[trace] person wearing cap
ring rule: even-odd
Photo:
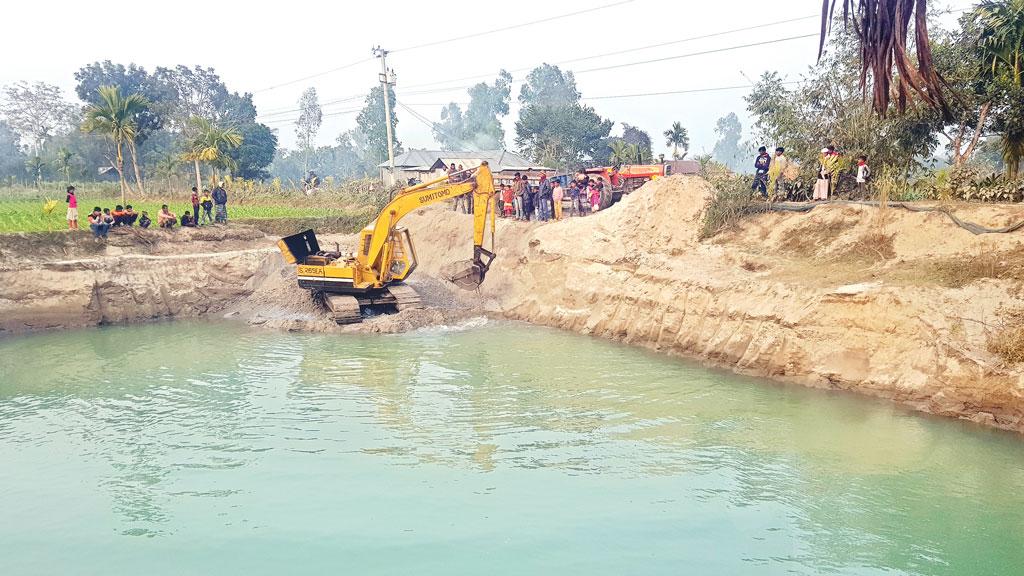
[[[820,153],[818,178],[815,182],[812,199],[814,201],[823,201],[828,200],[830,189],[831,172],[828,168],[830,149],[827,147],[822,149]]]
[[[766,147],[762,146],[758,150],[759,154],[755,160],[754,164],[755,170],[755,176],[751,187],[752,191],[759,192],[763,198],[767,199],[767,186],[768,174],[771,163],[771,157],[767,152]]]

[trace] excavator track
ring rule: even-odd
[[[359,323],[363,320],[360,310],[360,304],[356,297],[350,295],[334,294],[324,294],[324,302],[332,317],[339,324],[350,324]]]
[[[387,290],[394,299],[394,303],[398,311],[410,309],[419,309],[423,308],[420,295],[410,286],[403,284],[389,286]]]

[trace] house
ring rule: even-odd
[[[531,161],[518,154],[503,150],[478,151],[410,150],[395,157],[394,175],[390,174],[388,163],[384,162],[378,165],[383,183],[389,187],[396,182],[405,184],[411,180],[423,182],[443,177],[451,164],[462,165],[464,169],[472,169],[478,167],[483,161],[487,161],[497,182],[506,181],[510,182],[516,172],[526,174],[532,179],[537,179],[541,172],[552,173],[553,169]]]

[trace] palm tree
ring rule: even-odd
[[[201,117],[191,117],[190,122],[190,128],[193,135],[189,143],[187,152],[183,155],[183,159],[193,162],[195,171],[197,189],[202,189],[202,181],[200,163],[205,161],[215,166],[231,168],[233,162],[227,154],[228,150],[238,148],[244,139],[234,127],[221,127]]]
[[[935,67],[928,38],[927,19],[927,0],[822,0],[819,60],[823,54],[833,15],[840,6],[844,20],[851,21],[861,46],[861,88],[866,92],[870,75],[873,107],[877,114],[884,115],[888,112],[893,94],[891,87],[895,79],[896,108],[900,113],[904,112],[913,93],[930,107],[939,110],[948,118],[951,114],[944,93],[944,84]],[[914,38],[908,44],[908,37],[911,23],[914,29]],[[915,46],[916,55],[911,55],[909,45]]]
[[[684,159],[688,152],[689,142],[688,130],[682,126],[680,122],[676,121],[671,126],[671,128],[663,133],[666,139],[666,146],[672,146],[673,151],[672,155],[674,160],[679,160]],[[678,152],[678,148],[683,148],[682,156]]]
[[[113,141],[116,154],[114,168],[118,171],[123,205],[126,201],[128,187],[123,172],[123,146],[128,141],[134,150],[134,140],[137,134],[136,117],[147,108],[149,103],[146,98],[138,94],[122,96],[117,86],[101,86],[98,90],[100,101],[96,104],[89,105],[86,111],[82,129],[90,133],[101,133]],[[136,177],[141,189],[141,182],[136,164]]]
[[[55,166],[60,173],[64,175],[66,184],[70,184],[70,174],[72,167],[72,160],[75,154],[66,147],[62,147],[57,150],[54,162]]]
[[[982,28],[980,45],[987,66],[998,83],[1004,87],[1013,108],[1020,108],[1020,100],[1024,95],[1024,0],[984,0],[976,10],[977,18]],[[1024,127],[1018,122],[1008,122],[1002,128],[1002,153],[1008,174],[1012,179],[1017,177],[1022,158],[1024,158]]]

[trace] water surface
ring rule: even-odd
[[[609,574],[1024,574],[1024,444],[1020,437],[906,412],[882,402],[771,384],[714,371],[610,343],[539,328],[505,324],[391,336],[314,335],[253,331],[235,325],[177,323],[33,335],[0,342],[0,574]]]

